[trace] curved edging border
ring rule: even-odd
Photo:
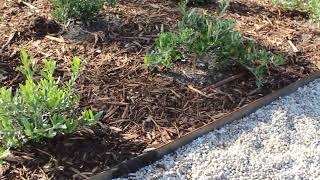
[[[173,152],[179,148],[191,142],[197,138],[208,133],[213,130],[233,121],[234,121],[254,112],[258,109],[262,107],[283,96],[289,95],[295,91],[300,87],[305,85],[314,80],[320,77],[320,71],[315,73],[297,81],[279,90],[272,93],[253,102],[248,104],[241,108],[228,114],[217,120],[204,126],[197,129],[179,138],[156,149],[149,151],[138,156],[134,158],[123,162],[115,166],[108,170],[90,178],[90,179],[95,180],[108,180],[114,178],[120,177],[136,171],[143,167],[155,162],[163,157],[163,156]]]

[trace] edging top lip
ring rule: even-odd
[[[250,103],[239,109],[228,114],[217,120],[199,128],[181,137],[158,148],[147,152],[140,155],[132,159],[123,162],[115,166],[110,169],[92,177],[89,179],[96,180],[107,180],[120,177],[136,171],[141,168],[150,164],[158,160],[167,154],[171,153],[177,149],[191,142],[197,138],[213,130],[233,121],[241,118],[256,111],[258,109],[262,107],[283,96],[289,95],[295,91],[300,87],[305,85],[314,80],[320,78],[320,72],[316,72],[289,85],[281,89]]]

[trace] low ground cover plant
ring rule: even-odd
[[[80,20],[86,22],[95,18],[100,9],[102,9],[105,2],[104,0],[52,0],[53,5],[54,9],[53,14],[58,20],[62,22],[66,22],[70,20]],[[116,4],[116,0],[110,0],[109,3],[112,6]]]
[[[52,0],[52,1],[54,8],[53,15],[60,21],[65,22],[69,20],[78,19],[85,21],[89,20],[95,17],[98,12],[103,6],[103,1],[101,0]]]
[[[217,19],[209,15],[208,15],[203,11],[192,9],[187,11],[182,7],[183,18],[178,24],[178,28],[176,32],[164,32],[160,33],[153,50],[145,55],[144,61],[147,66],[159,66],[170,67],[176,60],[187,59],[192,55],[196,55],[197,59],[204,62],[210,70],[217,71],[222,70],[228,66],[230,62],[234,62],[248,69],[256,78],[258,87],[264,83],[264,77],[270,65],[278,65],[283,63],[283,58],[273,54],[263,49],[259,49],[254,41],[244,37],[242,34],[234,30],[235,24],[233,21],[225,19],[221,14]]]
[[[70,80],[63,83],[58,79],[56,80],[53,75],[56,68],[56,62],[52,60],[45,60],[40,80],[34,80],[35,69],[32,65],[32,60],[25,50],[21,50],[21,59],[22,65],[18,69],[26,78],[25,82],[14,92],[12,88],[0,87],[0,156],[4,157],[8,153],[10,148],[18,147],[30,141],[40,141],[46,138],[51,138],[59,134],[65,134],[73,132],[81,125],[89,125],[96,122],[99,117],[100,113],[94,115],[91,110],[85,110],[80,117],[77,116],[75,111],[76,107],[79,102],[79,97],[75,90],[75,84],[80,72],[80,59],[77,57],[74,58],[71,68],[71,76]]]
[[[299,9],[304,10],[309,12],[312,19],[316,21],[320,21],[320,1],[318,0],[273,0],[273,3],[277,4],[287,9]]]

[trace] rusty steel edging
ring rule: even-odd
[[[320,77],[320,71],[299,80],[281,89],[263,97],[255,101],[250,103],[239,109],[228,114],[217,120],[195,130],[179,138],[156,149],[149,151],[129,160],[123,162],[117,165],[106,171],[92,177],[89,179],[96,180],[108,180],[114,178],[120,177],[136,171],[143,167],[155,162],[160,159],[165,155],[169,154],[173,152],[179,148],[191,142],[197,138],[206,134],[213,130],[231,122],[241,118],[256,111],[258,109],[264,106],[269,104],[273,101],[279,98],[290,94],[297,90],[299,87],[303,86],[316,79]]]

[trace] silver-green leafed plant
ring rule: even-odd
[[[199,60],[209,59],[212,62],[209,62],[210,66],[208,68],[212,70],[220,70],[224,68],[229,64],[228,61],[234,61],[249,70],[255,77],[258,86],[262,85],[269,65],[279,65],[283,63],[284,59],[263,49],[259,49],[254,41],[244,37],[243,35],[235,30],[235,22],[223,18],[223,13],[226,9],[226,7],[221,7],[220,10],[219,17],[215,18],[207,14],[203,11],[195,9],[187,10],[186,11],[185,4],[182,4],[180,8],[183,15],[182,20],[178,24],[177,32],[162,32],[156,40],[154,49],[146,54],[144,61],[147,66],[159,66],[170,67],[176,61],[183,58],[188,58],[189,55],[196,54]],[[206,56],[211,55],[210,58]],[[229,4],[225,3],[226,6]]]
[[[75,110],[80,99],[75,90],[75,84],[80,72],[80,59],[74,56],[71,68],[71,76],[70,80],[63,83],[59,78],[55,79],[53,75],[56,68],[56,62],[52,60],[48,60],[44,61],[44,66],[41,72],[41,76],[40,80],[34,80],[35,70],[32,64],[32,60],[25,50],[21,50],[21,65],[18,69],[25,77],[25,82],[19,85],[15,92],[12,88],[2,87],[0,89],[0,157],[6,156],[11,148],[19,147],[30,141],[38,142],[46,138],[52,138],[59,134],[65,134],[74,132],[80,126],[89,125],[95,123],[101,114],[101,113],[94,114],[91,110],[84,110],[81,116],[77,117]]]
[[[309,12],[311,19],[313,19],[315,21],[320,21],[320,1],[318,0],[273,0],[273,4],[277,4],[286,9],[299,9],[304,10]]]
[[[103,8],[103,1],[101,0],[52,0],[53,6],[54,7],[53,14],[58,20],[62,22],[66,22],[70,20],[78,20],[87,21],[93,19],[97,14],[99,10]]]

